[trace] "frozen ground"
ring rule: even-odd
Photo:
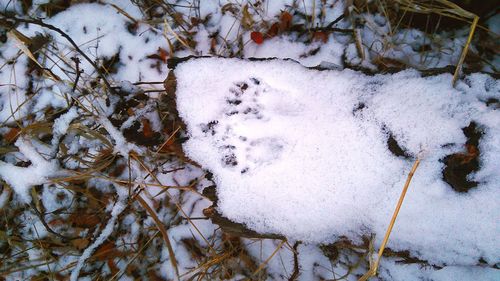
[[[471,74],[452,88],[450,74],[421,78],[418,72],[410,70],[392,75],[366,76],[343,67],[375,72],[403,64],[423,70],[455,65],[467,36],[468,28],[429,35],[419,29],[394,28],[381,13],[363,14],[364,24],[354,31],[361,35],[363,57],[357,47],[344,1],[172,1],[148,6],[149,1],[105,1],[64,6],[45,1],[4,1],[0,1],[2,25],[0,29],[0,172],[1,182],[0,276],[8,280],[75,280],[114,279],[185,280],[193,278],[242,280],[246,278],[276,280],[337,280],[347,273],[346,280],[355,280],[367,271],[367,250],[371,233],[377,250],[406,176],[416,156],[422,159],[388,244],[391,253],[382,259],[379,280],[495,280],[499,279],[498,196],[500,142],[499,82],[485,74]],[[207,172],[213,172],[223,214],[256,230],[287,235],[290,241],[229,237],[204,217],[202,210],[212,203],[200,194],[210,184]],[[185,135],[168,105],[162,83],[168,75],[167,58],[190,56],[290,58],[297,62],[276,60],[259,62],[218,59],[192,60],[176,67],[179,113],[189,127]],[[486,42],[479,53],[474,41],[470,51],[481,64],[469,61],[466,68],[495,73],[499,55],[489,56]],[[56,30],[21,20],[40,18],[70,37],[82,53]],[[187,159],[179,148],[184,138],[185,153],[203,167]],[[307,70],[304,66],[337,69],[329,71]],[[453,174],[465,166],[467,178]],[[251,32],[260,32],[264,41],[254,40]],[[495,17],[484,24],[495,30]]]

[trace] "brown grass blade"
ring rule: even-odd
[[[389,225],[385,234],[383,241],[379,250],[377,258],[374,264],[370,265],[369,271],[364,274],[358,281],[365,281],[377,274],[378,267],[382,256],[384,251],[390,235],[401,207],[412,178],[414,174],[420,163],[420,159],[417,158],[408,176],[402,192],[399,199],[392,217]]]
[[[458,77],[461,72],[462,66],[468,51],[471,42],[478,22],[479,18],[478,16],[475,16],[471,25],[471,27],[468,38],[464,47],[462,51],[461,56],[457,64],[453,77],[453,86],[455,86],[456,82],[458,79]]]
[[[258,274],[268,263],[276,254],[282,247],[287,241],[288,240],[282,240],[280,243],[269,257],[262,263],[261,263],[257,269],[257,270],[254,271],[252,275],[254,276]]]
[[[153,219],[164,240],[168,250],[172,266],[174,269],[177,279],[177,280],[181,280],[180,279],[177,260],[176,260],[174,251],[173,250],[171,242],[167,232],[162,222],[158,217],[156,213],[142,197],[139,193],[135,198],[136,198],[141,205],[148,213]]]

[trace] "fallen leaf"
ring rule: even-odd
[[[78,211],[72,214],[71,214],[68,220],[72,223],[75,225],[73,226],[88,228],[93,227],[100,223],[102,221],[101,220],[98,215],[94,214],[89,214],[81,213],[81,211]]]
[[[48,223],[49,226],[57,226],[64,225],[65,222],[61,219],[57,218],[57,219],[50,220]]]
[[[99,260],[103,261],[112,258],[121,256],[121,254],[118,250],[113,242],[106,241],[96,250],[93,256],[94,257]]]
[[[196,26],[198,25],[202,22],[201,19],[200,19],[196,17],[191,17],[190,20],[192,26]]]
[[[320,31],[315,31],[313,35],[313,41],[320,41],[324,43],[327,43],[328,39],[328,34],[326,32]]]
[[[164,62],[162,63],[166,63],[168,58],[168,52],[164,49],[160,47],[159,46],[157,53],[150,55],[147,56],[147,58],[152,59],[158,60]]]
[[[71,240],[72,245],[79,250],[83,250],[84,249],[88,246],[90,242],[88,238],[76,238],[78,239]]]
[[[280,20],[280,31],[285,31],[289,29],[291,27],[293,16],[289,13],[285,11],[281,13]]]
[[[210,51],[211,53],[215,53],[216,51],[217,43],[217,39],[214,37],[212,37],[210,41]]]
[[[276,36],[277,35],[278,35],[280,27],[279,23],[274,23],[268,30],[266,33],[266,38],[271,38]]]
[[[107,260],[107,264],[110,270],[112,275],[116,275],[120,270],[117,266],[113,259],[111,258]]]
[[[172,152],[172,150],[171,146],[175,143],[175,139],[174,138],[170,138],[163,144],[162,145],[160,150],[159,151],[159,152],[164,153]]]
[[[130,107],[130,108],[127,109],[127,114],[130,116],[134,116],[135,115],[134,110],[134,109]]]
[[[127,167],[124,165],[117,165],[112,171],[109,175],[112,177],[117,177],[121,175],[125,169]]]
[[[149,138],[151,138],[153,135],[153,131],[151,127],[150,123],[148,119],[143,119],[141,120],[143,127],[143,133],[144,137]]]
[[[158,275],[156,273],[154,269],[152,269],[147,272],[147,276],[149,277],[149,280],[154,281],[162,281],[165,279],[163,279]]]

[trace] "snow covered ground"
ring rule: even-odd
[[[358,242],[363,234],[376,233],[376,246],[380,245],[391,215],[414,159],[419,157],[422,161],[391,238],[390,248],[399,251],[409,250],[412,255],[436,265],[474,265],[481,258],[491,265],[498,263],[500,250],[498,235],[500,222],[496,219],[500,211],[497,199],[499,195],[500,115],[497,109],[486,105],[486,100],[500,97],[500,84],[486,75],[472,75],[454,89],[451,85],[452,74],[422,78],[413,70],[390,75],[367,76],[349,70],[339,71],[308,70],[294,62],[277,60],[253,62],[230,59],[194,59],[177,67],[175,71],[177,82],[177,103],[180,115],[187,124],[189,140],[183,145],[187,155],[213,173],[218,192],[218,209],[227,217],[262,233],[279,233],[291,239],[312,243],[333,242],[343,236]],[[474,122],[483,132],[479,148],[481,169],[469,178],[479,184],[467,193],[459,193],[443,180],[444,158],[448,155],[465,151],[467,138],[462,130]],[[406,158],[389,151],[388,138],[393,138],[405,152]]]
[[[366,76],[349,70],[339,71],[308,70],[292,61],[272,61],[252,62],[233,59],[194,59],[177,67],[175,71],[177,82],[177,103],[180,115],[187,124],[189,139],[183,146],[188,156],[213,173],[218,192],[218,207],[227,218],[244,223],[258,232],[280,233],[291,239],[307,242],[332,242],[344,235],[355,241],[363,234],[375,232],[379,244],[410,169],[417,156],[422,161],[392,237],[391,247],[396,250],[409,250],[418,257],[436,264],[475,263],[482,257],[493,266],[499,259],[500,245],[497,233],[500,223],[496,218],[500,210],[496,200],[500,194],[498,189],[500,144],[500,111],[485,104],[486,99],[500,97],[500,84],[484,74],[469,77],[473,84],[460,83],[455,90],[451,85],[452,76],[448,74],[422,78],[414,70],[391,75]],[[461,195],[443,180],[444,158],[448,155],[465,151],[467,138],[462,131],[473,121],[483,132],[480,145],[480,170],[469,177],[479,185]],[[409,157],[397,156],[389,150],[388,139],[390,134]]]
[[[467,37],[468,28],[429,35],[417,29],[394,28],[381,13],[364,14],[364,24],[355,31],[343,1],[170,1],[148,5],[149,1],[105,1],[56,6],[49,1],[0,1],[2,25],[0,29],[0,178],[0,206],[4,219],[0,233],[0,248],[5,258],[0,264],[0,276],[13,280],[70,278],[81,281],[101,278],[166,280],[198,278],[207,267],[205,279],[233,279],[306,280],[357,279],[367,271],[368,239],[374,234],[374,246],[377,251],[411,165],[418,156],[421,161],[387,246],[393,252],[382,259],[378,280],[499,280],[499,193],[500,117],[499,112],[500,84],[487,74],[470,74],[453,88],[449,74],[423,78],[412,69],[391,75],[367,76],[343,67],[377,73],[388,64],[428,69],[455,65]],[[226,216],[257,231],[284,234],[290,241],[229,238],[201,212],[212,203],[200,194],[215,181],[217,186],[218,208]],[[269,60],[254,62],[235,59],[192,59],[175,67],[178,111],[188,128],[184,134],[168,106],[162,83],[168,75],[167,58],[191,56],[281,58],[295,61]],[[493,74],[498,67],[498,55],[483,56],[479,70]],[[237,263],[227,254],[228,243],[240,252]],[[360,34],[363,46],[361,55],[352,32]],[[227,262],[220,267],[209,267],[214,257]],[[317,66],[334,70],[322,71],[304,68]],[[191,161],[180,152],[180,144],[190,137],[182,146]],[[473,42],[470,52],[479,53]],[[487,22],[494,29],[495,17]],[[40,25],[39,19],[55,28]],[[166,227],[164,234],[157,220]]]

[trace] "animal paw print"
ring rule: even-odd
[[[221,150],[222,156],[221,160],[224,166],[229,167],[234,167],[238,165],[238,161],[235,153],[236,147],[237,146],[231,145],[224,145],[220,147],[219,148],[220,152]]]
[[[273,137],[268,137],[252,138],[243,135],[238,131],[238,127],[244,126],[247,121],[253,120],[255,126],[265,126],[264,124],[269,121],[272,114],[284,115],[291,115],[290,109],[295,110],[293,105],[286,104],[284,109],[277,102],[282,100],[278,98],[284,95],[283,93],[271,87],[257,78],[252,77],[243,81],[235,82],[228,91],[225,97],[225,103],[217,119],[199,125],[199,128],[205,137],[212,139],[214,146],[218,151],[220,156],[220,162],[223,167],[245,174],[262,166],[268,165],[281,157],[286,145],[283,140]],[[276,101],[272,104],[270,101]]]
[[[216,128],[219,122],[216,120],[212,120],[214,121],[211,121],[206,124],[200,124],[201,131],[206,134],[212,135],[213,136],[217,133]]]
[[[221,154],[221,161],[223,166],[233,169],[238,169],[243,174],[255,169],[272,163],[281,157],[286,145],[286,143],[277,138],[268,137],[255,139],[250,141],[246,137],[240,136],[239,137],[240,142],[235,145],[225,144],[218,147]]]
[[[277,138],[267,137],[265,138],[260,138],[249,142],[249,146],[246,147],[246,157],[248,165],[252,167],[260,166],[264,165],[269,164],[280,158],[285,146],[284,142]]]
[[[228,97],[226,95],[226,101],[225,114],[228,116],[238,115],[243,116],[244,119],[263,119],[264,117],[262,113],[263,109],[262,105],[258,103],[258,99],[261,94],[265,91],[260,80],[256,78],[250,78],[246,81],[236,82],[232,88],[230,88]]]

